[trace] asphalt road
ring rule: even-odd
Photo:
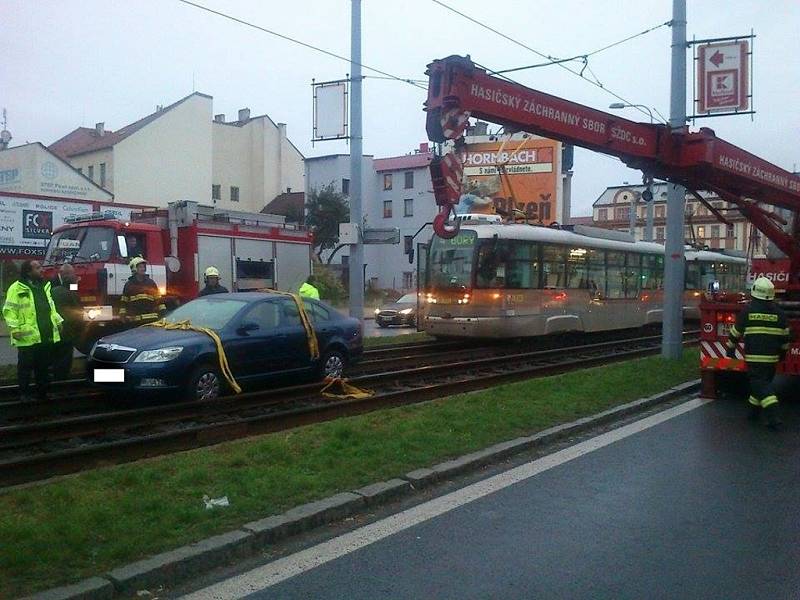
[[[707,599],[800,598],[800,511],[800,406],[783,406],[788,425],[778,434],[745,420],[746,406],[724,401],[692,405],[679,406],[683,414],[661,413],[485,480],[266,565],[197,593],[198,598],[320,599],[441,598],[476,599],[655,598]]]

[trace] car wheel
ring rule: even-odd
[[[323,378],[331,377],[336,378],[343,377],[347,362],[345,354],[339,350],[333,349],[325,352],[320,363],[320,373]]]
[[[187,400],[192,401],[202,401],[214,400],[220,397],[223,392],[223,383],[219,370],[210,365],[202,365],[194,370],[188,381],[185,391]]]

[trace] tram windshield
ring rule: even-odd
[[[444,239],[434,235],[431,247],[429,260],[430,264],[430,285],[435,288],[471,288],[472,268],[477,236],[474,231],[466,230],[461,230],[458,235],[450,239]]]
[[[75,263],[97,261],[106,261],[110,258],[114,243],[114,229],[109,227],[74,227],[54,234],[50,240],[44,262],[46,264]]]

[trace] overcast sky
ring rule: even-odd
[[[329,142],[311,146],[311,81],[344,78],[348,64],[172,0],[0,0],[2,19],[0,74],[0,106],[8,108],[8,127],[14,137],[12,145],[38,140],[48,145],[77,126],[104,121],[107,129],[116,129],[196,90],[214,96],[214,111],[233,117],[242,106],[288,124],[288,135],[306,156],[349,151],[345,143]],[[800,163],[800,2],[796,0],[688,0],[688,35],[699,38],[736,35],[755,30],[755,121],[746,116],[706,119],[696,123],[714,128],[718,135],[789,170]],[[363,0],[363,63],[402,77],[422,79],[429,60],[453,54],[470,54],[475,61],[494,69],[536,64],[541,58],[453,14],[429,0]],[[561,0],[552,3],[523,0],[448,0],[449,4],[540,51],[559,58],[585,53],[671,19],[671,3],[667,0]],[[350,4],[349,0],[197,0],[207,6],[344,55],[349,55]],[[591,58],[589,65],[604,86],[634,102],[669,112],[670,29],[665,27]],[[379,157],[406,153],[426,139],[422,109],[425,91],[403,83],[367,78],[364,87],[364,151]],[[591,203],[606,186],[639,181],[641,176],[609,157],[581,150],[576,153],[572,214],[589,214]],[[616,98],[555,66],[517,72],[512,77],[529,86],[603,110]],[[628,108],[624,115],[641,121],[648,118]]]

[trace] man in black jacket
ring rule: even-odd
[[[64,319],[61,335],[61,340],[54,345],[53,370],[55,380],[69,380],[72,364],[74,348],[79,339],[83,329],[83,313],[78,292],[70,286],[78,282],[72,264],[65,263],[60,267],[58,275],[52,279],[51,295],[58,312]]]
[[[752,285],[751,292],[752,299],[750,304],[738,314],[735,325],[731,327],[727,344],[728,356],[734,358],[738,340],[744,338],[744,351],[750,390],[749,402],[751,419],[757,419],[762,409],[765,414],[770,428],[775,430],[780,424],[778,413],[778,400],[773,384],[777,363],[784,358],[789,346],[790,334],[785,313],[774,301],[775,294],[773,282],[764,277],[758,277]]]
[[[164,316],[167,311],[157,284],[146,274],[147,261],[140,257],[134,257],[129,264],[132,274],[125,284],[120,302],[119,316],[124,320],[138,325],[156,321]]]
[[[199,296],[202,297],[208,295],[222,293],[228,293],[228,289],[220,284],[220,274],[217,268],[213,266],[210,266],[205,270],[204,275],[205,287],[199,292]]]

